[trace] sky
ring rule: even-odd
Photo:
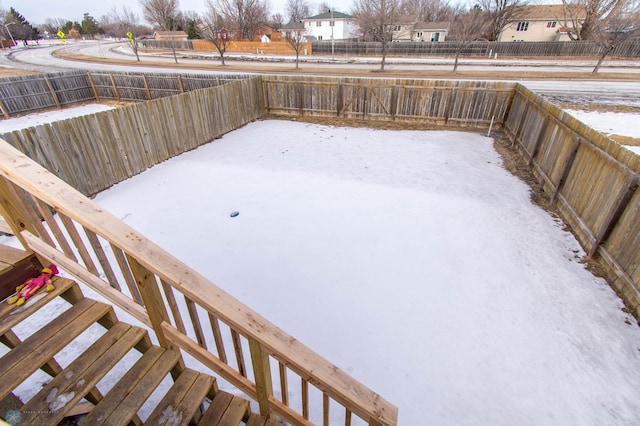
[[[400,408],[400,424],[432,423],[440,425],[639,424],[640,402],[635,396],[640,385],[640,328],[605,281],[591,274],[580,260],[586,254],[561,222],[531,202],[529,186],[506,170],[492,140],[479,132],[425,131],[393,131],[323,126],[297,122],[269,120],[253,122],[206,145],[165,162],[96,196],[94,201]],[[51,313],[43,310],[17,333],[22,338],[49,320]],[[25,399],[40,388],[38,381],[26,381],[18,394]],[[290,401],[300,401],[299,389],[291,385]],[[97,338],[92,334],[79,343],[88,345]],[[71,351],[58,358],[64,366]]]
[[[44,23],[47,18],[61,18],[80,22],[85,11],[98,20],[101,16],[108,13],[115,5],[119,10],[124,5],[138,13],[141,21],[143,21],[142,14],[138,1],[124,2],[120,0],[91,1],[81,0],[64,0],[60,1],[42,0],[28,0],[14,1],[2,0],[1,5],[7,9],[12,6],[26,18],[30,23],[35,25]],[[179,8],[183,11],[193,10],[199,13],[205,11],[205,0],[179,0]],[[284,6],[287,0],[268,0],[271,5],[271,14],[284,13]],[[335,9],[341,11],[341,7],[346,8],[345,13],[352,7],[350,2],[342,3]],[[321,1],[310,1],[314,11]]]

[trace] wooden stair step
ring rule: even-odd
[[[165,396],[144,423],[151,425],[169,425],[176,426],[181,425],[186,426],[195,416],[204,399],[210,392],[214,384],[214,380],[211,376],[189,369],[185,369]]]
[[[203,425],[238,426],[244,420],[250,417],[250,406],[248,401],[223,391],[218,391],[204,415],[199,424]]]
[[[248,421],[246,422],[246,426],[282,426],[282,424],[272,419],[264,417],[256,413],[252,413],[249,417]]]
[[[58,424],[75,406],[129,351],[141,341],[148,338],[147,330],[124,323],[117,323],[95,342],[30,400],[23,406],[21,424]]]
[[[60,277],[53,277],[52,282],[56,288],[52,291],[47,293],[44,289],[40,289],[40,293],[33,296],[22,306],[10,305],[6,302],[0,303],[0,335],[2,335],[19,323],[24,320],[52,300],[68,291],[72,287],[78,285],[72,280]]]
[[[0,359],[0,376],[3,382],[0,388],[0,401],[34,372],[39,369],[50,360],[60,351],[90,326],[100,319],[113,311],[111,306],[89,299],[83,299],[61,314],[51,322],[25,340]]]
[[[127,425],[136,415],[139,409],[180,359],[179,353],[154,346],[148,350],[105,396],[103,400],[81,421],[80,425],[86,425],[90,426],[97,425]]]

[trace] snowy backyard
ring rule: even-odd
[[[334,127],[286,121],[256,121],[203,147],[161,164],[96,196],[96,202],[280,327],[399,407],[399,424],[476,425],[591,425],[640,423],[640,328],[605,281],[592,275],[581,261],[585,253],[559,220],[530,202],[530,187],[505,169],[491,139],[477,132],[427,131],[398,131]],[[32,126],[34,117],[0,121],[0,126]],[[634,126],[603,130],[626,135]],[[58,117],[76,115],[94,106],[86,106]],[[25,394],[33,392],[35,381],[24,385]]]

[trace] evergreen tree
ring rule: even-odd
[[[39,31],[36,27],[32,26],[23,16],[12,7],[7,10],[5,25],[11,26],[11,32],[14,38],[26,41],[40,38]]]
[[[88,13],[84,13],[82,22],[81,23],[81,32],[82,34],[91,38],[98,34],[103,34],[104,32],[95,19]]]

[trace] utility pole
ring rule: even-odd
[[[13,46],[16,46],[16,43],[8,27],[9,25],[13,25],[14,23],[15,22],[10,22],[4,25],[8,33],[13,44]]]
[[[334,28],[335,24],[333,12],[333,8],[330,11],[330,16],[331,36],[331,50],[332,62],[334,59]]]

